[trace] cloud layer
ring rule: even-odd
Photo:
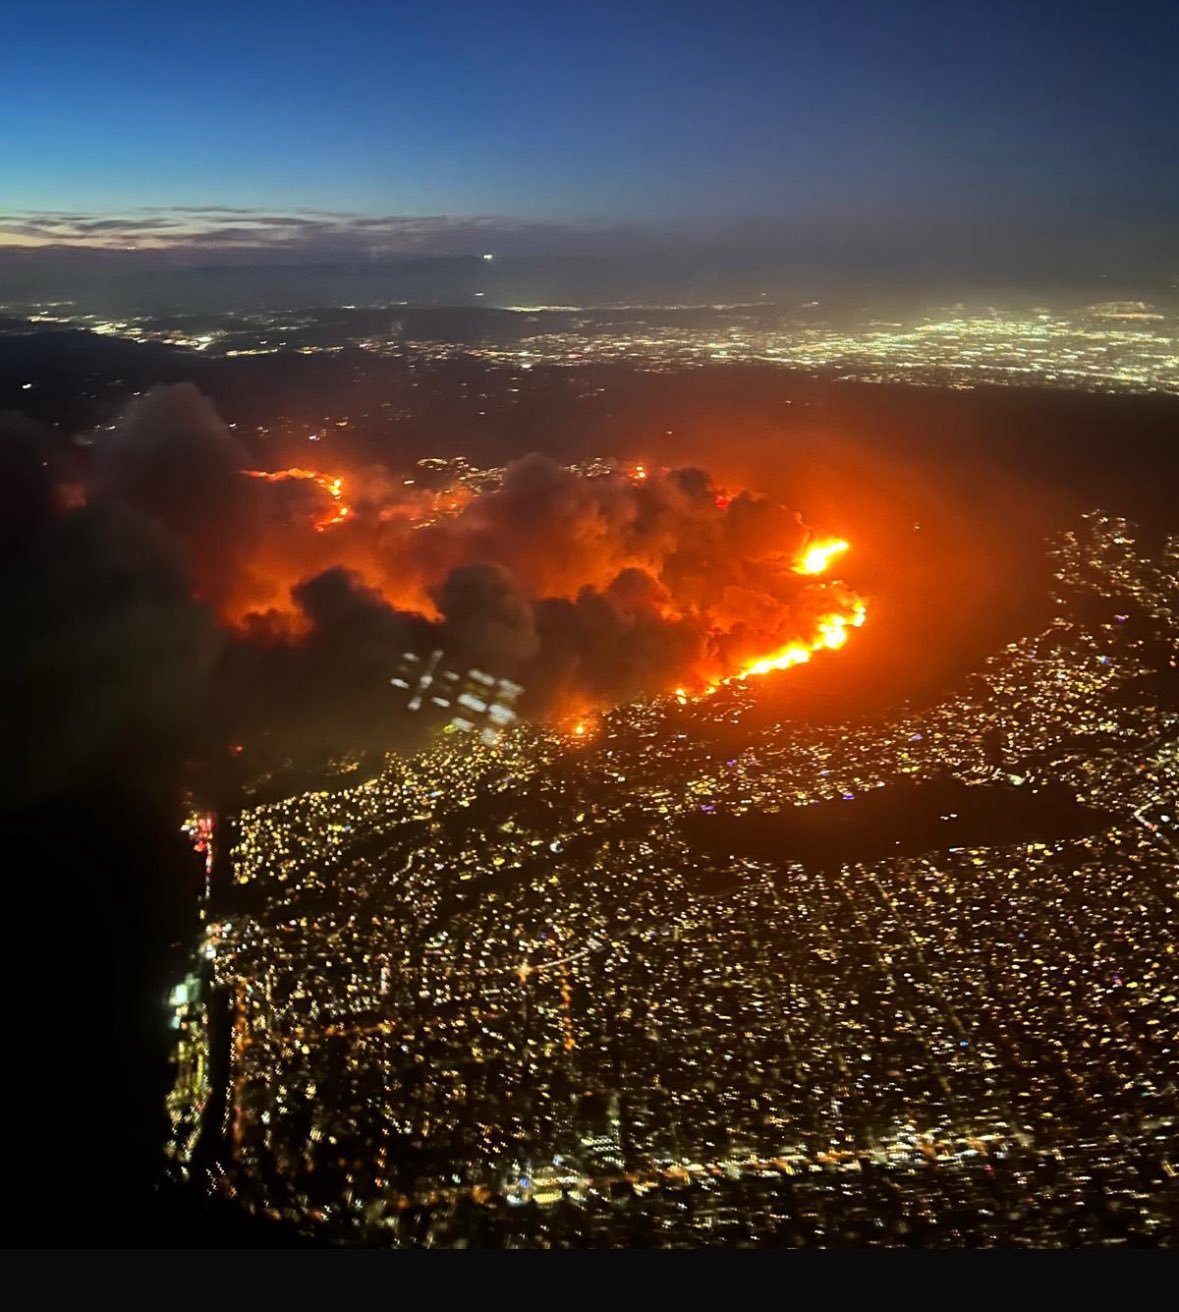
[[[122,214],[100,214],[81,211],[0,211],[0,246],[36,255],[57,252],[154,255],[166,263],[202,263],[214,258],[241,258],[299,262],[321,259],[379,259],[418,255],[525,254],[609,253],[633,249],[647,240],[633,226],[604,223],[560,223],[493,216],[375,215],[320,209],[301,209],[287,212],[214,205],[142,209]]]

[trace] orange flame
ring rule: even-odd
[[[803,588],[805,613],[813,617],[816,598],[822,598],[812,630],[763,655],[753,655],[757,649],[746,636],[742,653],[729,652],[728,660],[718,666],[718,653],[728,641],[739,640],[740,627],[718,625],[707,632],[719,641],[704,658],[707,667],[679,674],[689,686],[677,686],[672,694],[682,706],[727,684],[809,663],[816,653],[843,649],[852,631],[866,623],[867,605],[842,584],[823,580]],[[358,534],[321,542],[319,551],[304,547],[291,571],[285,569],[277,547],[258,561],[259,568],[238,605],[225,604],[223,614],[230,624],[241,624],[254,612],[282,615],[292,634],[298,634],[302,621],[296,607],[285,596],[283,585],[311,573],[332,563],[338,548],[347,547],[348,564],[369,583],[378,582],[383,597],[401,609],[413,610],[432,620],[438,618],[426,581],[414,577],[394,578],[376,548],[369,550]],[[357,515],[346,499],[345,477],[351,481],[351,493],[369,504],[360,480],[298,467],[271,471],[244,469],[245,476],[274,484],[295,481],[312,482],[320,496],[314,497],[307,523],[320,534]],[[439,490],[416,489],[383,509],[377,518],[383,523],[391,516],[416,529],[450,516],[460,516],[483,494],[458,481]],[[843,538],[813,536],[790,561],[794,574],[813,578],[826,574],[835,560],[851,549]],[[563,733],[585,742],[596,737],[598,708],[579,699],[571,708],[567,704],[557,721]],[[649,603],[665,622],[693,623],[696,617],[691,607],[670,596]],[[637,486],[661,476],[659,471],[638,462],[619,468],[618,473]],[[756,620],[763,642],[780,641],[783,630],[774,628],[778,620],[771,615],[763,626]],[[716,511],[726,513],[731,497],[721,488],[712,489]]]
[[[341,477],[297,467],[275,471],[245,470],[241,471],[248,477],[274,483],[297,480],[313,482],[331,498],[335,505],[332,515],[313,520],[315,530],[321,532],[344,521],[352,514],[351,508],[343,499],[343,481]]]
[[[814,636],[809,642],[795,641],[768,655],[748,662],[734,677],[739,680],[789,669],[809,662],[813,654],[825,650],[840,650],[847,642],[850,629],[864,626],[867,616],[867,604],[861,599],[855,599],[846,610],[829,612],[818,619]],[[833,558],[849,549],[850,544],[843,539],[825,539],[809,545],[794,567],[796,572],[812,575],[824,572]],[[710,692],[728,680],[721,679],[710,686]],[[682,689],[676,689],[677,700],[681,697]]]
[[[787,669],[810,661],[812,654],[824,650],[838,650],[847,643],[849,628],[860,627],[865,623],[867,613],[866,604],[860,601],[854,604],[849,613],[834,612],[824,616],[818,622],[816,635],[809,644],[791,643],[777,652],[747,664],[736,677],[741,679]]]
[[[809,575],[817,575],[825,572],[834,557],[848,550],[850,543],[841,539],[824,539],[810,544],[794,567],[796,572]]]

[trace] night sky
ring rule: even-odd
[[[386,251],[478,249],[480,223],[497,249],[620,247],[649,233],[784,234],[836,225],[847,231],[971,233],[986,225],[1087,239],[1153,242],[1179,218],[1176,58],[1179,54],[1179,8],[1172,3],[993,2],[915,3],[653,0],[570,2],[303,3],[297,0],[172,5],[134,0],[48,2],[13,6],[6,18],[0,119],[12,126],[0,147],[0,244],[174,245],[340,248],[364,242]]]

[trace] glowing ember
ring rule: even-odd
[[[834,557],[848,550],[850,543],[841,539],[830,539],[813,543],[809,545],[801,558],[795,566],[795,571],[802,574],[813,575],[824,573]]]

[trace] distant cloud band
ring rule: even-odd
[[[213,252],[246,253],[255,258],[305,259],[374,258],[413,254],[457,255],[488,251],[567,254],[618,249],[637,240],[637,229],[615,224],[534,221],[492,216],[441,216],[369,215],[351,212],[307,209],[279,212],[230,206],[151,207],[120,214],[43,211],[0,211],[0,246],[38,251],[153,252],[183,261],[189,253],[205,260]]]

